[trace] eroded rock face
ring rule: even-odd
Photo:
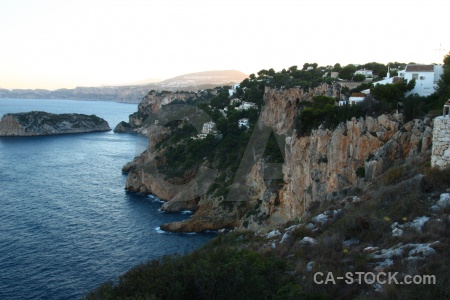
[[[153,125],[151,124],[145,124],[147,117],[151,114],[158,113],[162,106],[172,103],[173,101],[177,101],[184,102],[188,100],[196,100],[198,97],[198,93],[192,92],[158,92],[153,90],[148,93],[144,96],[142,100],[138,106],[138,111],[130,115],[128,123],[124,122],[119,123],[114,130],[114,131],[118,133],[129,132],[137,132],[142,133],[143,127],[147,127],[147,125]]]
[[[315,96],[322,96],[337,97],[339,93],[339,86],[336,84],[327,84],[325,83],[317,87],[309,89],[307,92],[300,88],[293,88],[282,90],[274,89],[267,87],[265,88],[264,99],[264,105],[259,119],[260,123],[273,128],[274,132],[279,135],[282,134],[286,135],[291,134],[295,125],[295,120],[298,104],[302,101],[310,101]]]
[[[139,163],[141,167],[131,171],[127,183],[127,188],[145,193],[150,192],[163,199],[170,201],[184,199],[185,203],[165,204],[168,209],[182,210],[195,202],[196,212],[190,219],[180,222],[164,225],[163,230],[181,232],[215,230],[223,228],[244,227],[256,231],[264,227],[274,227],[302,216],[312,201],[323,201],[327,199],[343,198],[353,189],[358,188],[362,189],[383,172],[397,162],[430,151],[432,132],[430,120],[415,120],[404,124],[402,115],[383,115],[376,118],[370,117],[348,120],[332,130],[321,128],[313,130],[309,136],[297,136],[294,124],[299,101],[308,101],[313,95],[324,95],[333,96],[336,92],[333,87],[325,84],[307,93],[300,89],[277,90],[266,88],[264,97],[265,105],[261,112],[259,124],[272,127],[275,133],[284,137],[285,161],[282,167],[283,184],[279,190],[268,189],[267,185],[270,181],[264,178],[264,164],[258,162],[249,170],[245,183],[248,188],[245,195],[247,202],[241,205],[236,205],[231,210],[224,207],[223,198],[207,194],[196,194],[204,188],[193,185],[190,189],[180,188],[170,188],[158,183],[158,179],[144,171],[144,167],[152,158],[148,152],[142,154]],[[148,135],[157,140],[161,131],[156,130]],[[258,206],[257,212],[249,216],[245,216],[248,210]]]
[[[75,133],[95,132],[102,131],[107,131],[111,130],[108,124],[105,120],[94,115],[72,114],[52,114],[44,112],[35,111],[26,113],[7,114],[3,116],[0,122],[0,136],[28,136],[51,135]]]

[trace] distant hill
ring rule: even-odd
[[[243,81],[248,75],[239,71],[235,70],[216,70],[214,71],[210,71],[191,73],[183,75],[168,79],[156,84],[157,85],[163,87],[185,87],[203,85],[229,85]]]
[[[113,101],[131,103],[139,103],[146,94],[151,90],[160,90],[177,91],[181,90],[188,91],[192,91],[239,83],[249,76],[239,71],[233,70],[217,70],[215,71],[210,71],[193,73],[182,75],[156,83],[93,87],[77,87],[73,89],[60,89],[51,91],[43,89],[15,89],[11,90],[5,89],[0,89],[0,98],[15,98],[38,99],[60,99],[83,100],[92,100]],[[145,82],[146,80],[140,81]]]

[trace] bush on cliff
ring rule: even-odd
[[[300,135],[305,135],[310,134],[313,129],[317,129],[320,125],[328,129],[334,129],[339,123],[347,121],[354,117],[361,117],[364,113],[361,106],[357,105],[352,105],[336,106],[334,98],[323,96],[314,96],[312,102],[301,102],[300,105],[303,109],[299,113],[296,124],[297,134]]]
[[[238,249],[230,247],[203,248],[183,257],[179,256],[168,256],[142,264],[133,268],[121,276],[117,285],[105,284],[87,296],[86,299],[126,299],[130,298],[153,299],[272,299],[278,292],[282,295],[289,294],[296,296],[302,296],[300,286],[292,286],[286,273],[287,265],[285,261],[273,255],[264,255],[245,249]]]

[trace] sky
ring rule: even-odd
[[[358,1],[354,0],[279,0],[275,1],[231,0],[227,1],[201,0],[23,0],[0,0],[0,88],[33,88],[53,89],[133,83],[149,78],[165,79],[188,73],[212,70],[238,70],[248,74],[272,68],[278,71],[294,65],[301,67],[305,63],[317,63],[321,66],[340,64],[362,64],[375,61],[382,63],[392,62],[441,63],[444,55],[450,51],[450,0],[409,1],[399,0]]]

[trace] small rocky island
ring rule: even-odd
[[[111,130],[107,121],[95,115],[75,114],[55,114],[39,111],[34,111],[30,112],[5,114],[0,121],[0,136],[31,136],[52,135],[78,133],[109,131]]]

